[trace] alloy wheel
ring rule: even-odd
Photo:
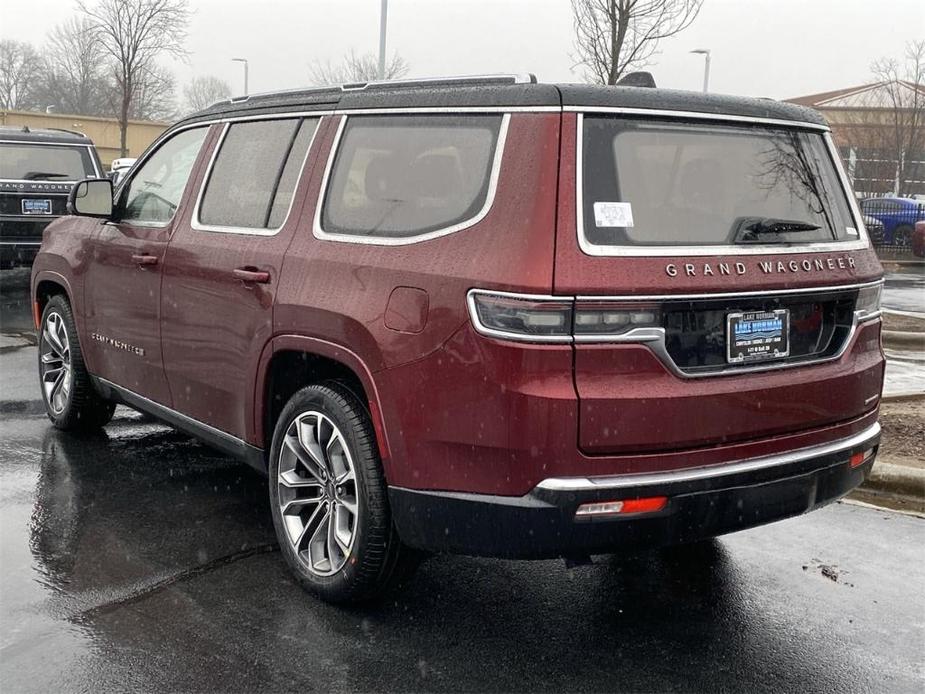
[[[279,509],[287,537],[297,556],[310,572],[319,576],[329,576],[340,570],[348,560],[356,536],[359,510],[359,497],[354,463],[345,437],[329,417],[317,411],[308,411],[297,416],[288,427],[279,453],[277,486]]]
[[[60,414],[66,407],[72,383],[71,355],[69,342],[63,318],[59,313],[52,311],[47,315],[41,338],[40,356],[41,379],[47,403],[55,415]]]

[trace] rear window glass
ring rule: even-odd
[[[615,118],[585,116],[582,173],[584,234],[587,242],[598,245],[657,246],[828,242],[857,239],[849,207],[822,134],[791,129],[662,123]]]
[[[284,221],[292,200],[293,193],[317,124],[317,119],[281,119],[275,120],[231,124],[222,142],[208,179],[199,212],[198,221],[203,225],[260,229],[278,228]]]
[[[494,156],[502,121],[501,115],[427,116],[353,116],[348,118],[335,159],[323,207],[322,226],[325,232],[375,237],[404,238],[449,228],[475,217],[486,203]]]
[[[78,147],[53,145],[0,143],[0,178],[15,180],[72,181],[97,176],[88,147]]]

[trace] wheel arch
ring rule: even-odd
[[[321,339],[298,335],[282,335],[272,339],[264,349],[259,362],[255,383],[253,421],[254,442],[263,447],[268,456],[276,420],[292,394],[305,385],[327,381],[336,381],[347,387],[368,410],[373,426],[380,455],[387,479],[392,458],[383,418],[379,392],[371,371],[360,356],[345,347]]]
[[[47,304],[54,295],[64,295],[71,306],[72,310],[76,311],[71,288],[69,283],[65,277],[56,272],[46,270],[38,273],[32,279],[33,288],[32,292],[33,306],[33,320],[35,327],[39,329],[41,316]]]

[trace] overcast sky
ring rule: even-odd
[[[904,42],[925,36],[925,0],[705,0],[703,10],[689,30],[663,42],[651,68],[660,86],[694,90],[702,88],[703,56],[689,54],[692,48],[712,49],[711,90],[716,92],[785,98],[857,85],[869,81],[869,63],[880,56],[901,57]],[[196,75],[213,74],[227,81],[237,94],[243,90],[242,65],[229,61],[234,56],[250,60],[250,92],[305,86],[312,61],[335,61],[351,48],[360,53],[378,51],[379,0],[191,0],[192,16],[188,30],[189,61],[170,64],[181,85]],[[532,71],[543,81],[581,81],[581,72],[573,69],[573,26],[569,0],[389,0],[388,52],[397,51],[410,64],[410,76]],[[76,11],[74,0],[0,0],[0,36],[42,44],[47,29]]]

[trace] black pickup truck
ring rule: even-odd
[[[65,214],[67,197],[74,183],[84,178],[103,177],[101,164],[92,141],[82,133],[51,129],[30,129],[25,126],[0,126],[0,268],[31,263],[41,243],[43,230],[54,219]]]

